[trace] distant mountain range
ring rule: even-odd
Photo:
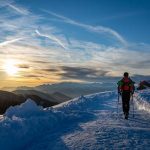
[[[73,97],[78,97],[78,96],[90,94],[100,92],[112,90],[115,90],[116,88],[116,86],[114,82],[106,83],[98,82],[100,83],[80,83],[62,82],[64,83],[52,84],[46,84],[38,86],[37,86],[33,89],[47,93],[53,93],[57,91],[59,91],[59,92],[69,96],[70,97],[75,98]]]
[[[6,109],[10,106],[19,104],[23,102],[28,98],[30,98],[34,100],[37,104],[42,106],[45,107],[49,107],[69,100],[75,97],[78,97],[82,95],[86,95],[94,93],[116,90],[117,89],[117,85],[116,84],[118,79],[120,79],[121,78],[116,78],[113,80],[106,81],[100,82],[78,83],[70,82],[65,82],[54,84],[45,84],[34,87],[30,87],[24,86],[15,88],[11,87],[5,87],[0,93],[0,114],[4,113]],[[137,82],[140,78],[139,76],[135,76],[137,77],[132,79],[135,81],[136,78]],[[3,91],[3,90],[12,91],[10,92]]]
[[[22,93],[24,90],[29,91],[35,93],[32,91],[39,91],[38,95],[40,92],[48,94],[47,95],[47,97],[49,97],[48,95],[52,96],[54,98],[60,99],[59,103],[60,102],[64,101],[66,98],[66,95],[70,97],[68,98],[80,97],[78,96],[85,95],[100,92],[114,90],[116,89],[116,83],[117,81],[113,80],[115,81],[103,82],[97,82],[81,83],[69,82],[65,82],[54,84],[45,84],[34,87],[28,87],[24,86],[15,88],[9,88],[8,87],[9,91],[14,91],[14,92],[19,94],[20,90],[21,90]],[[2,88],[6,90],[8,89],[6,88]],[[61,96],[58,93],[58,92],[61,93]],[[58,95],[60,96],[59,98]],[[56,95],[57,92],[57,96]],[[63,96],[64,94],[65,96]],[[11,90],[12,89],[14,90]],[[65,98],[62,98],[63,97]],[[53,102],[53,99],[52,100]]]
[[[18,105],[24,102],[29,98],[36,102],[38,106],[39,105],[44,107],[48,107],[53,106],[60,103],[68,100],[71,99],[71,98],[61,93],[57,92],[56,92],[51,95],[45,93],[39,92],[41,91],[29,90],[16,90],[12,92],[4,91],[0,91],[0,114],[1,114],[5,113],[6,109],[12,106]]]
[[[71,98],[61,93],[57,92],[51,93],[53,94],[44,93],[40,91],[34,90],[16,90],[12,92],[19,95],[22,95],[26,97],[29,95],[35,95],[41,97],[43,99],[45,99],[51,102],[55,102],[59,103],[64,102],[70,99],[71,99]]]
[[[17,105],[24,102],[26,99],[30,98],[35,101],[38,105],[40,105],[44,107],[48,107],[67,101],[71,99],[71,98],[78,97],[82,95],[85,95],[100,92],[104,91],[113,90],[114,89],[116,85],[114,84],[115,82],[104,83],[100,82],[92,83],[80,83],[66,82],[62,82],[64,83],[52,84],[44,84],[39,86],[33,87],[26,87],[26,86],[14,88],[11,87],[7,88],[2,88],[4,89],[0,91],[0,114],[3,114],[6,110],[8,107],[12,106]],[[9,90],[9,92],[7,91],[2,91],[5,90]]]

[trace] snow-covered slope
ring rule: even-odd
[[[117,114],[117,92],[109,92],[99,93],[92,95],[86,96],[82,96],[71,101],[60,104],[52,108],[46,109],[37,106],[33,101],[29,100],[25,103],[19,106],[12,107],[7,110],[4,117],[0,119],[0,150],[89,150],[112,149],[149,149],[150,145],[150,115],[148,109],[150,110],[150,91],[142,91],[142,93],[136,93],[134,99],[134,111],[135,115],[133,119],[133,104],[130,108],[130,113],[129,120],[124,120],[123,117],[121,107],[121,99],[119,102],[119,114]]]

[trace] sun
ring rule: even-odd
[[[12,75],[16,75],[18,73],[19,69],[17,66],[17,61],[10,59],[6,60],[6,62],[4,64],[4,69],[7,74]]]

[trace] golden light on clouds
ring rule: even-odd
[[[4,70],[7,74],[12,76],[16,75],[19,71],[19,68],[17,66],[18,62],[16,60],[10,59],[6,59],[4,63],[4,67],[3,65]]]
[[[63,14],[57,14],[57,9],[55,13],[45,8],[39,11],[39,7],[31,6],[29,8],[18,0],[0,0],[0,25],[0,76],[1,82],[0,87],[13,86],[11,87],[24,86],[35,86],[41,84],[64,82],[98,82],[106,78],[122,76],[123,71],[128,71],[130,75],[134,74],[138,75],[149,76],[150,72],[149,68],[150,64],[149,58],[150,54],[150,43],[144,42],[142,37],[142,41],[129,41],[128,37],[124,38],[118,31],[111,28],[111,24],[109,27],[101,25],[97,26],[92,25],[89,20],[89,24],[84,23],[84,19],[74,20]],[[128,56],[134,56],[134,58]],[[69,31],[73,30],[73,32]]]

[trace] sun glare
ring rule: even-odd
[[[7,59],[4,65],[4,69],[6,73],[10,75],[14,75],[17,74],[17,73],[19,69],[17,66],[17,62],[14,60],[9,59],[8,61]]]

